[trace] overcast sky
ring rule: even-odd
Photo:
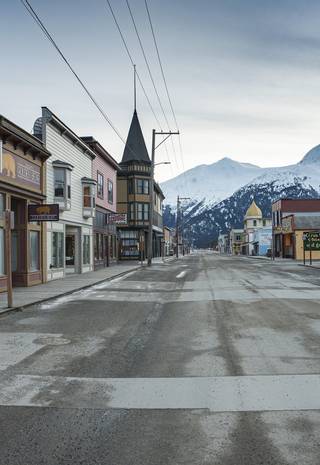
[[[148,0],[171,96],[181,133],[185,170],[202,163],[210,164],[225,156],[263,166],[277,166],[298,162],[311,147],[320,143],[320,2],[311,0],[253,0]],[[40,115],[41,106],[47,106],[79,135],[92,135],[102,143],[118,161],[122,158],[123,144],[107,125],[78,84],[58,55],[28,14],[19,0],[11,0],[1,4],[0,33],[2,48],[0,87],[0,113],[28,130],[32,129],[34,120]],[[125,139],[133,112],[132,72],[131,66],[105,0],[29,0],[74,67]],[[111,0],[114,9],[148,94],[164,131],[167,127],[155,96],[129,15],[125,0]],[[162,81],[143,0],[130,0],[133,11],[171,127],[175,128]],[[182,171],[178,140],[175,140],[176,164],[171,142],[167,144],[168,157],[164,148],[159,149],[156,161],[172,160],[172,165],[157,167],[157,179],[163,181]],[[138,86],[138,113],[148,148],[151,148],[151,128],[159,128]]]

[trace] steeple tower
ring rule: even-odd
[[[136,69],[134,64],[134,111],[123,155],[120,165],[135,161],[144,163],[151,164],[151,160],[150,160],[141,128],[136,109]]]

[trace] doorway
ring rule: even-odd
[[[66,226],[65,247],[65,259],[66,273],[69,274],[76,273],[80,273],[80,240],[79,242],[80,233],[79,228],[75,227]]]

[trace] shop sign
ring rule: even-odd
[[[282,232],[285,233],[291,233],[292,231],[292,216],[288,217],[286,217],[282,219]]]
[[[108,217],[108,224],[122,225],[126,225],[127,223],[127,214],[109,214]]]
[[[320,232],[305,232],[303,234],[304,250],[309,251],[320,251]]]
[[[28,207],[28,222],[32,222],[53,221],[59,221],[59,204],[41,204],[37,205],[31,204]]]
[[[4,149],[3,149],[1,157],[1,170],[0,175],[4,177],[20,183],[27,186],[35,188],[40,190],[41,186],[41,175],[39,166],[23,158]]]

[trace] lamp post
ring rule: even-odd
[[[148,266],[151,266],[152,262],[153,249],[152,244],[152,233],[154,205],[154,167],[161,163],[155,164],[155,150],[163,143],[172,135],[179,135],[179,132],[162,132],[164,131],[157,132],[154,128],[152,131],[152,148],[151,157],[150,190],[150,198],[149,217],[148,240],[148,258],[147,262]],[[166,136],[157,146],[155,145],[156,135],[161,135]],[[169,164],[169,162],[164,162],[161,164]]]
[[[179,254],[179,212],[180,204],[182,200],[190,200],[190,198],[186,197],[179,197],[179,194],[177,197],[177,201],[176,226],[176,258],[178,258]]]

